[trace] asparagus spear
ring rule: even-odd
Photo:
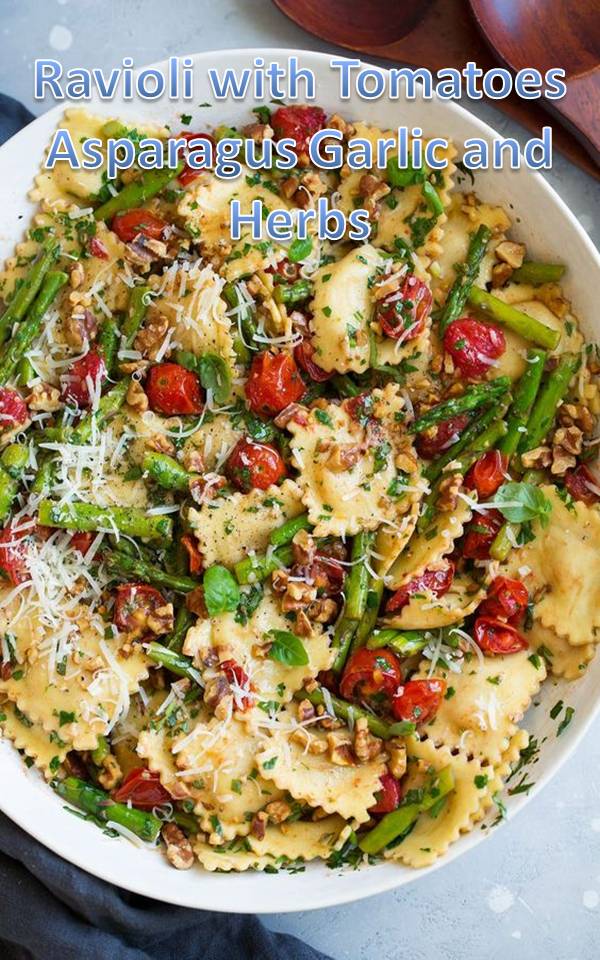
[[[198,675],[193,665],[193,661],[189,658],[154,641],[151,641],[146,648],[147,656],[155,662],[159,664],[178,676],[184,677],[190,679],[196,684]]]
[[[113,801],[108,793],[92,785],[74,777],[68,777],[61,781],[56,781],[55,786],[56,792],[69,803],[83,810],[103,822],[113,822],[126,828],[145,841],[154,842],[160,833],[162,822],[151,813]]]
[[[277,303],[289,305],[297,303],[307,299],[311,295],[312,289],[312,285],[310,281],[305,279],[301,279],[290,285],[284,284],[279,284],[274,287],[274,298]]]
[[[505,326],[527,340],[544,348],[552,350],[556,348],[560,339],[560,332],[543,324],[532,317],[495,297],[479,287],[472,287],[469,296],[469,302],[478,309],[487,314],[489,318]]]
[[[43,525],[80,531],[117,531],[128,536],[149,539],[169,540],[172,535],[172,519],[163,515],[149,515],[142,509],[119,507],[100,507],[93,504],[78,502],[60,504],[44,499],[39,505],[39,523]]]
[[[431,481],[436,480],[441,474],[446,466],[465,451],[473,448],[473,444],[478,438],[487,433],[488,428],[497,422],[501,422],[506,402],[497,402],[490,407],[468,425],[457,442],[435,460],[431,462],[424,472],[427,479]],[[504,432],[505,424],[500,429]]]
[[[414,421],[410,429],[414,434],[422,432],[441,422],[448,420],[456,415],[475,410],[495,400],[509,390],[512,381],[507,377],[500,377],[490,381],[472,385],[465,392],[462,396],[452,397],[436,405]]]
[[[443,203],[438,192],[431,182],[425,180],[422,185],[422,194],[425,201],[433,214],[437,217],[441,216],[444,211]]]
[[[128,314],[122,326],[121,334],[122,334],[124,348],[128,350],[132,346],[138,331],[142,325],[144,321],[148,307],[148,296],[150,289],[147,285],[134,287],[131,292],[128,309]]]
[[[96,411],[86,414],[72,431],[67,430],[63,431],[63,440],[74,443],[83,444],[88,443],[93,434],[94,428],[101,429],[111,417],[119,411],[125,401],[130,382],[128,378],[117,383],[101,397]]]
[[[355,719],[364,717],[367,719],[370,732],[381,739],[388,740],[395,736],[406,735],[407,724],[402,722],[394,724],[390,724],[361,707],[330,694],[327,700],[331,705],[337,717],[347,721],[351,718]],[[309,691],[303,689],[294,693],[294,698],[298,700],[307,699],[315,706],[325,705],[326,701],[321,688]],[[409,729],[415,729],[409,725]]]
[[[11,340],[6,343],[0,353],[0,384],[5,384],[12,376],[22,358],[40,332],[45,314],[51,305],[62,286],[67,282],[68,278],[64,272],[58,271],[49,271],[44,277],[40,289],[25,318],[20,324]]]
[[[384,584],[383,578],[370,576],[367,592],[366,605],[365,613],[359,623],[351,643],[350,652],[351,655],[366,644],[368,639],[375,627],[377,620],[383,594]]]
[[[557,366],[549,375],[539,391],[528,420],[526,433],[522,436],[518,449],[521,454],[533,449],[541,444],[552,425],[559,404],[567,393],[571,381],[578,368],[581,358],[575,354],[566,353],[561,355]]]
[[[104,761],[110,752],[110,746],[105,736],[99,734],[96,748],[91,753],[91,758],[94,765],[98,767],[101,767]]]
[[[160,192],[174,179],[179,176],[185,165],[185,161],[181,160],[175,169],[169,168],[148,170],[143,173],[140,178],[127,184],[117,195],[111,198],[95,210],[94,215],[95,220],[108,220],[118,213],[137,208]]]
[[[289,566],[293,561],[293,555],[291,546],[287,545],[277,549],[270,555],[248,556],[234,565],[234,572],[238,583],[242,585],[264,581],[269,575],[279,568]]]
[[[0,319],[0,342],[5,340],[15,322],[22,320],[35,298],[50,267],[58,256],[59,250],[59,245],[55,238],[51,237],[43,243],[39,256],[31,266],[21,285],[16,289],[8,306]]]
[[[195,621],[195,616],[188,610],[186,606],[182,605],[177,612],[173,629],[166,639],[166,645],[168,649],[177,652],[181,651],[184,641],[188,631],[193,625]]]
[[[376,631],[368,640],[366,645],[368,649],[378,649],[386,647],[392,650],[402,657],[407,657],[419,652],[432,640],[432,634],[425,631],[401,631],[390,628]]]
[[[377,854],[392,842],[406,833],[421,813],[431,809],[437,802],[452,791],[455,785],[455,780],[452,768],[449,764],[440,770],[429,787],[425,792],[421,801],[403,804],[396,810],[385,815],[374,828],[367,833],[359,842],[360,849],[367,854]]]
[[[342,398],[350,398],[358,396],[361,391],[357,384],[354,383],[348,375],[336,374],[331,381],[332,384]]]
[[[103,356],[109,377],[114,369],[120,338],[120,331],[115,321],[107,318],[101,323],[98,333],[97,344],[100,352]]]
[[[563,264],[551,264],[532,261],[524,261],[522,265],[514,271],[511,277],[511,281],[539,285],[551,282],[558,282],[562,277],[566,269]]]
[[[507,432],[498,445],[499,451],[510,456],[516,452],[529,416],[532,407],[538,392],[543,374],[546,357],[546,352],[537,348],[533,348],[528,351],[527,358],[527,367],[516,388],[513,403],[510,409],[507,424]]]
[[[482,223],[471,237],[466,260],[459,269],[456,278],[445,303],[438,327],[440,337],[442,337],[450,323],[457,319],[462,312],[474,282],[478,275],[481,263],[491,236],[491,231]]]
[[[373,543],[375,535],[373,531],[362,531],[354,537],[351,555],[352,566],[346,581],[345,592],[345,604],[334,633],[333,646],[337,648],[337,652],[332,669],[338,675],[343,669],[351,644],[359,623],[365,614],[369,581],[369,575],[365,561]]]
[[[183,574],[169,573],[161,567],[153,565],[144,559],[131,556],[118,549],[106,556],[106,564],[111,571],[118,572],[156,586],[170,589],[178,593],[188,593],[198,586],[197,581]]]
[[[190,482],[196,475],[190,473],[176,460],[168,455],[155,452],[148,452],[143,459],[142,468],[155,482],[165,489],[183,492],[189,491]]]
[[[285,545],[291,542],[296,534],[301,530],[310,530],[312,527],[307,514],[301,514],[287,521],[281,526],[272,531],[269,539],[271,544],[277,547]]]
[[[0,520],[4,520],[8,515],[19,490],[20,482],[29,460],[29,449],[25,445],[17,444],[12,444],[5,448],[0,458]]]

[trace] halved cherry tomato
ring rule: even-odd
[[[300,263],[292,263],[286,256],[278,262],[276,266],[267,267],[265,272],[282,277],[286,282],[291,283],[299,279],[300,275],[301,265]]]
[[[588,505],[592,506],[600,501],[600,484],[586,466],[582,464],[565,474],[565,485],[571,497]]]
[[[389,773],[385,773],[380,778],[381,788],[376,793],[376,803],[367,811],[372,815],[378,815],[390,813],[398,807],[401,799],[401,793],[399,781]]]
[[[489,550],[496,536],[503,524],[503,516],[496,510],[491,510],[483,514],[477,515],[475,519],[469,524],[463,541],[462,554],[465,558],[482,560],[489,558]]]
[[[112,799],[117,802],[124,803],[130,801],[133,806],[143,810],[151,810],[155,807],[171,802],[171,796],[162,785],[159,773],[154,773],[143,767],[132,769],[126,776],[120,786],[112,792]]]
[[[398,611],[408,604],[412,596],[422,594],[432,594],[436,597],[442,597],[450,588],[454,579],[455,567],[453,562],[449,561],[447,566],[438,570],[427,570],[420,576],[399,587],[388,601],[386,607],[386,612],[393,612]]]
[[[302,153],[308,151],[308,142],[311,136],[324,127],[326,120],[326,113],[319,107],[304,105],[281,106],[271,115],[270,124],[274,131],[275,139],[291,138],[295,143],[297,153]]]
[[[380,324],[383,332],[387,337],[403,342],[407,342],[416,338],[423,332],[426,320],[432,307],[433,297],[431,292],[424,282],[420,280],[412,273],[408,273],[404,279],[400,289],[377,302],[375,318]]]
[[[17,586],[30,578],[27,559],[28,545],[35,534],[37,527],[27,525],[27,521],[24,517],[15,524],[10,524],[0,531],[0,570],[6,575],[13,585]]]
[[[340,684],[340,691],[343,698],[351,700],[369,700],[381,706],[381,702],[387,703],[392,697],[402,682],[402,672],[400,664],[396,656],[390,651],[384,649],[378,650],[370,650],[362,648],[352,655],[344,670]]]
[[[514,627],[501,620],[483,616],[476,619],[474,627],[474,640],[483,652],[490,655],[502,655],[516,653],[528,647],[528,642]]]
[[[439,708],[446,689],[446,681],[439,678],[411,680],[404,684],[394,697],[392,703],[392,712],[397,720],[408,721],[414,723],[423,723],[429,721],[435,714]]]
[[[239,710],[245,710],[252,706],[255,698],[251,692],[251,687],[247,673],[244,670],[235,660],[230,659],[220,663],[220,669],[224,672],[228,682],[241,689],[241,691],[234,691],[234,699]]]
[[[254,356],[244,391],[251,410],[256,413],[268,416],[274,416],[290,404],[301,399],[307,389],[300,375],[293,357],[287,353],[272,354],[269,350]]]
[[[487,597],[479,607],[477,614],[496,619],[504,619],[512,624],[516,624],[524,617],[529,599],[527,587],[519,580],[502,577],[496,577],[492,583]]]
[[[79,551],[83,555],[85,555],[90,547],[96,535],[95,533],[91,532],[78,531],[73,533],[71,536],[69,545],[71,549]]]
[[[335,371],[328,372],[322,369],[314,360],[315,348],[309,340],[303,339],[294,349],[294,357],[298,365],[303,371],[307,373],[311,380],[318,383],[325,382],[332,378],[335,374]]]
[[[181,538],[181,542],[188,555],[188,564],[190,574],[195,575],[203,571],[204,567],[204,559],[198,547],[198,542],[194,536],[190,534],[184,534]]]
[[[186,415],[199,414],[203,407],[203,393],[198,376],[193,372],[176,363],[166,362],[152,367],[148,374],[145,386],[151,409],[156,412],[168,415]]]
[[[98,390],[98,382],[102,386],[106,381],[108,374],[104,358],[97,350],[90,350],[87,354],[75,361],[61,379],[62,390],[61,397],[64,402],[75,405],[80,408],[90,407]]]
[[[480,378],[486,374],[495,361],[505,352],[506,346],[505,336],[501,328],[491,324],[487,324],[470,317],[464,317],[452,322],[446,330],[444,337],[444,348],[450,355],[455,365],[466,378],[471,379]]]
[[[113,615],[113,621],[119,630],[141,636],[147,631],[148,618],[159,608],[164,606],[166,602],[163,596],[156,588],[144,583],[130,582],[116,587],[116,594]]]
[[[197,178],[204,168],[192,168],[187,162],[178,179],[181,185],[185,186]],[[201,139],[210,141],[214,147],[216,144],[214,137],[207,133],[199,133],[181,132],[178,136],[183,138],[188,142],[194,139]]]
[[[112,220],[111,228],[124,243],[130,243],[140,234],[147,238],[157,240],[161,238],[167,222],[144,208],[135,208],[115,215]]]
[[[416,445],[419,455],[425,459],[433,459],[454,443],[454,438],[458,438],[469,422],[469,414],[459,414],[438,424],[436,429],[430,435],[429,431],[419,434],[416,440]]]
[[[465,486],[469,489],[473,489],[477,491],[480,500],[484,500],[492,496],[506,480],[506,475],[509,460],[508,456],[496,450],[489,450],[480,457],[467,472],[465,476]]]
[[[225,467],[225,473],[235,486],[243,492],[248,492],[253,489],[265,490],[270,486],[277,483],[286,476],[286,469],[285,464],[278,450],[272,445],[255,441],[245,436],[237,442],[227,461]]]
[[[350,417],[364,427],[365,427],[372,417],[373,403],[373,395],[365,392],[355,397],[344,400],[342,405]]]
[[[103,242],[96,237],[92,237],[89,242],[87,248],[90,255],[97,258],[105,260],[109,259],[109,254]]]
[[[14,389],[7,387],[0,387],[0,432],[11,430],[21,425],[27,421],[29,415],[27,405],[19,393]]]

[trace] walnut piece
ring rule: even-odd
[[[364,450],[363,444],[358,444],[346,443],[342,444],[338,443],[332,443],[327,461],[328,469],[334,472],[344,472],[352,468],[362,457]]]
[[[526,250],[526,245],[512,241],[506,240],[499,243],[495,249],[495,255],[498,260],[507,264],[514,269],[521,267],[525,256]]]
[[[25,399],[30,410],[53,412],[61,408],[62,404],[60,397],[60,390],[48,383],[42,382],[33,386],[30,395]]]
[[[140,352],[144,359],[155,360],[160,349],[163,344],[166,335],[169,328],[169,323],[167,318],[161,315],[155,315],[147,321],[137,335],[134,342],[134,348]]]
[[[352,743],[348,740],[341,740],[334,733],[329,733],[326,738],[329,758],[333,764],[340,766],[353,766],[355,762],[352,747]]]
[[[305,722],[313,719],[316,715],[314,706],[309,700],[305,698],[298,703],[297,712],[299,722]]]
[[[265,811],[260,811],[254,815],[251,825],[251,831],[254,837],[259,840],[264,839],[268,819],[268,815]]]
[[[564,403],[559,407],[558,414],[558,420],[562,426],[577,426],[585,436],[593,434],[594,424],[594,419],[589,409],[584,404],[578,403]]]
[[[492,288],[501,288],[509,280],[513,273],[513,268],[507,263],[502,262],[494,265],[491,272],[492,282]]]
[[[552,453],[550,447],[546,446],[539,446],[522,454],[521,460],[523,466],[527,469],[544,469],[550,466],[552,459]]]
[[[406,772],[407,766],[407,757],[405,744],[400,738],[393,738],[387,742],[386,746],[389,754],[388,768],[391,774],[397,779],[401,779]]]
[[[463,476],[459,473],[452,473],[446,476],[443,476],[440,482],[437,506],[441,512],[451,512],[456,508],[458,500],[458,494],[463,485]]]
[[[190,869],[194,861],[194,857],[192,845],[188,838],[184,833],[174,822],[164,824],[161,833],[166,846],[166,855],[168,860],[175,869],[184,870]]]
[[[356,759],[360,762],[367,762],[381,753],[382,747],[382,741],[371,734],[368,727],[368,721],[366,717],[360,717],[355,720],[353,749]]]
[[[156,635],[168,634],[172,631],[174,623],[174,609],[172,603],[167,603],[148,613],[147,622],[148,628]]]
[[[265,811],[269,819],[272,823],[277,824],[284,822],[289,817],[292,812],[292,807],[286,802],[282,800],[276,800],[271,802],[265,807]]]
[[[102,769],[98,776],[98,781],[105,790],[109,791],[115,788],[122,778],[123,775],[119,764],[116,758],[112,753],[108,753],[102,762]]]

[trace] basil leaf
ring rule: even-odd
[[[300,262],[310,255],[313,245],[312,238],[307,238],[303,240],[296,238],[290,245],[288,249],[288,260],[293,263]]]
[[[396,155],[389,159],[386,167],[386,171],[388,182],[391,187],[399,187],[403,188],[410,185],[424,181],[429,172],[427,167],[414,168],[410,159],[407,167],[400,167]]]
[[[307,652],[301,640],[294,634],[288,631],[278,630],[270,630],[266,635],[267,639],[271,641],[271,644],[268,655],[270,659],[278,661],[288,666],[303,666],[308,664],[309,660]]]
[[[540,488],[531,483],[521,482],[507,482],[499,488],[493,500],[488,504],[497,508],[508,521],[514,523],[524,523],[539,520],[542,526],[547,526],[552,507],[551,502],[545,497]]]
[[[214,565],[206,570],[203,578],[204,598],[207,610],[210,616],[225,612],[231,612],[237,609],[240,599],[240,588],[234,577],[224,566]]]
[[[208,353],[198,358],[197,365],[201,383],[205,390],[211,390],[217,403],[222,403],[226,402],[230,395],[231,389],[231,373],[227,364],[223,358],[215,354]]]

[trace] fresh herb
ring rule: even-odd
[[[557,736],[560,736],[569,725],[572,719],[575,712],[575,708],[571,707],[567,707],[565,710],[565,714],[563,719],[559,725],[557,731]]]
[[[276,764],[278,758],[279,757],[275,756],[268,760],[263,762],[262,766],[264,770],[270,770],[274,768]]]
[[[474,777],[474,783],[477,789],[482,789],[487,785],[488,781],[488,776],[485,774],[479,774]]]
[[[289,666],[303,666],[308,664],[309,660],[307,652],[301,640],[294,634],[288,631],[274,629],[267,632],[266,637],[270,644],[268,655],[270,659],[275,660]]]
[[[263,596],[263,589],[261,585],[257,583],[250,586],[248,590],[241,590],[239,603],[234,617],[235,621],[243,626],[245,626],[260,604]]]
[[[303,240],[296,238],[290,245],[288,249],[288,260],[292,263],[297,263],[305,259],[310,255],[313,246],[313,242],[311,238],[307,238]]]
[[[552,508],[551,502],[546,498],[541,489],[533,484],[524,482],[507,482],[499,488],[491,504],[501,512],[505,519],[512,523],[521,523],[539,520],[542,526],[547,526]]]
[[[268,107],[264,106],[258,106],[260,107],[253,108],[252,112],[255,114],[259,122],[266,125],[269,124],[271,117],[271,112]]]
[[[226,402],[230,395],[232,383],[230,369],[225,361],[221,356],[210,353],[202,355],[198,360],[198,370],[201,383],[205,390],[211,390],[217,403],[221,404]]]
[[[214,565],[206,570],[203,577],[204,599],[209,616],[214,616],[220,613],[235,611],[240,601],[240,589],[237,582],[229,570],[220,565]]]
[[[315,417],[320,423],[329,427],[333,430],[334,425],[329,414],[325,411],[315,407]]]
[[[564,705],[564,701],[559,700],[553,707],[550,711],[550,719],[556,719],[562,710]]]

